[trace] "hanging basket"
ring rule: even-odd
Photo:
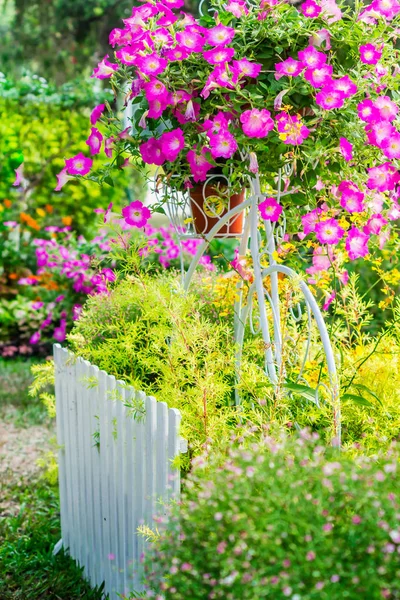
[[[240,193],[231,195],[228,199],[223,190],[212,185],[199,185],[194,187],[190,191],[190,202],[194,228],[197,234],[202,235],[208,234],[211,230],[227,212],[239,206],[245,201],[245,190],[243,189]],[[218,238],[225,237],[235,237],[240,236],[243,232],[243,210],[232,217],[227,224],[223,225],[214,237]]]

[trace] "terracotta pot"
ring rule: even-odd
[[[203,185],[194,186],[190,191],[192,216],[193,216],[194,227],[197,234],[207,234],[227,212],[243,203],[245,198],[245,192],[244,188],[239,194],[232,195],[229,199],[229,205],[227,206],[227,198],[215,187],[211,185],[206,186],[203,195]],[[243,211],[237,214],[228,221],[218,232],[215,237],[234,237],[242,234],[243,230]]]

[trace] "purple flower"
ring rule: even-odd
[[[315,224],[315,232],[317,240],[322,244],[336,245],[343,236],[344,235],[344,231],[339,225],[336,219],[333,218],[322,221]]]
[[[103,139],[103,137],[99,130],[95,127],[91,127],[91,132],[87,140],[86,139],[86,143],[89,147],[91,155],[95,155],[99,154],[101,147]]]
[[[348,253],[351,260],[366,256],[369,252],[368,245],[369,240],[369,236],[354,226],[352,226],[348,233],[346,241],[346,249]]]
[[[100,104],[95,107],[92,112],[90,116],[90,123],[94,126],[101,117],[105,109],[105,104]]]
[[[41,335],[40,331],[36,331],[31,337],[29,341],[29,342],[31,345],[35,345],[40,341]]]

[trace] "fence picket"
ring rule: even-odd
[[[179,435],[180,413],[142,392],[135,390],[84,360],[78,359],[56,344],[54,351],[56,378],[57,434],[58,438],[61,521],[63,545],[84,569],[85,576],[93,586],[105,582],[105,591],[111,600],[116,600],[131,591],[141,592],[140,561],[146,546],[144,538],[137,533],[138,526],[145,523],[153,528],[153,515],[163,510],[158,501],[166,502],[180,493],[179,472],[172,468],[172,461],[179,453]]]

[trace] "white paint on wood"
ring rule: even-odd
[[[146,546],[144,538],[137,533],[138,526],[144,524],[154,528],[153,515],[164,512],[163,505],[181,492],[179,473],[171,463],[185,447],[179,435],[180,412],[136,390],[81,359],[77,359],[57,344],[54,348],[56,379],[57,434],[59,447],[59,474],[62,545],[83,568],[85,576],[93,586],[105,583],[105,592],[109,594],[110,600],[116,600],[131,591],[142,591],[140,565],[140,560]],[[135,411],[130,407],[142,404],[145,413]]]

